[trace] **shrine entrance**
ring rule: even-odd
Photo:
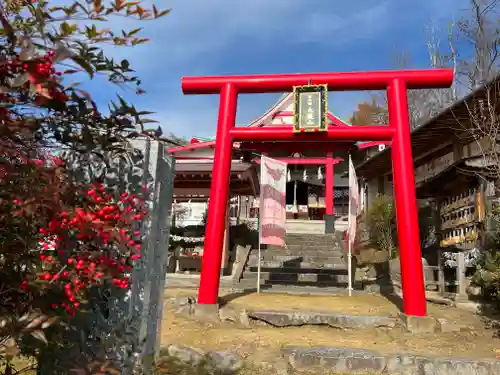
[[[411,143],[407,96],[407,89],[444,88],[450,87],[453,81],[453,71],[448,69],[428,70],[295,74],[205,77],[182,77],[182,87],[184,94],[220,94],[220,99],[213,168],[213,174],[208,211],[198,302],[203,305],[217,305],[226,213],[229,196],[229,174],[231,165],[233,142],[280,142],[307,143],[312,149],[317,142],[391,141],[393,180],[401,266],[401,278],[405,315],[426,316],[426,302],[421,255]],[[389,121],[388,126],[368,126],[334,127],[322,123],[317,127],[300,126],[301,116],[298,112],[295,126],[277,126],[269,128],[235,128],[238,94],[257,93],[290,92],[298,86],[305,86],[322,85],[325,91],[387,90]]]

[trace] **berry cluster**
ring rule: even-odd
[[[7,58],[2,62],[0,59],[0,81],[4,81],[8,77],[14,78],[21,75],[26,75],[29,81],[24,84],[24,88],[29,89],[30,85],[34,86],[36,92],[42,96],[49,97],[54,100],[63,101],[67,101],[67,96],[59,90],[56,83],[57,77],[62,75],[54,67],[54,62],[55,52],[50,49],[46,54],[35,59],[23,61],[18,54],[12,58]],[[5,93],[0,95],[0,102],[14,104],[15,100],[11,95]],[[5,106],[0,106],[0,115],[7,115],[7,108]]]
[[[81,205],[71,212],[65,211],[61,212],[49,222],[47,226],[39,229],[43,239],[40,243],[40,259],[42,267],[38,282],[54,284],[62,288],[68,300],[52,307],[63,308],[69,315],[73,315],[84,299],[86,288],[101,283],[106,279],[118,288],[127,289],[130,285],[129,274],[135,260],[140,259],[141,245],[141,232],[137,230],[147,214],[144,198],[140,198],[135,194],[124,193],[117,199],[114,194],[110,193],[100,184],[95,184],[81,196]],[[20,287],[26,291],[30,290],[26,280]],[[14,201],[15,206],[22,206],[22,202]]]

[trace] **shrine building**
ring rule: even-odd
[[[373,142],[363,144],[345,143],[330,144],[327,149],[323,143],[313,146],[307,143],[297,144],[281,143],[243,142],[234,145],[231,170],[229,220],[233,223],[243,220],[257,220],[259,213],[260,154],[285,161],[288,165],[286,194],[287,232],[308,233],[325,233],[325,218],[331,216],[336,230],[345,230],[347,224],[348,202],[348,180],[347,176],[349,151],[371,146]],[[215,139],[192,138],[190,144],[169,149],[176,159],[176,176],[174,184],[174,202],[177,206],[181,205],[189,213],[175,223],[179,225],[200,225],[207,208],[215,143]],[[290,125],[294,124],[294,94],[290,93],[283,96],[265,113],[246,126],[250,127],[268,127]],[[346,127],[351,126],[328,111],[328,126]]]

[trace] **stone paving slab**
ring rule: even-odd
[[[500,375],[500,360],[475,360],[468,358],[433,358],[401,353],[395,354],[381,354],[370,350],[341,347],[316,347],[308,348],[288,347],[282,349],[282,354],[294,370],[310,370],[314,369],[347,374],[361,374],[366,373],[394,375]]]
[[[367,316],[349,315],[334,313],[287,311],[249,311],[248,316],[252,319],[259,320],[276,327],[302,326],[305,325],[326,325],[334,328],[345,329],[362,329],[385,328],[393,328],[398,325],[399,319],[386,316]]]

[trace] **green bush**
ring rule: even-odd
[[[477,286],[481,288],[483,297],[495,303],[496,307],[500,309],[500,229],[500,210],[497,208],[491,211],[488,218],[488,229],[486,233],[486,245],[483,250],[482,248],[481,255],[476,263],[476,270],[472,278],[472,285]]]
[[[392,257],[397,257],[397,232],[396,225],[395,208],[393,198],[385,195],[377,195],[377,196],[370,205],[365,215],[364,220],[367,226],[371,240],[380,250],[388,252]]]

